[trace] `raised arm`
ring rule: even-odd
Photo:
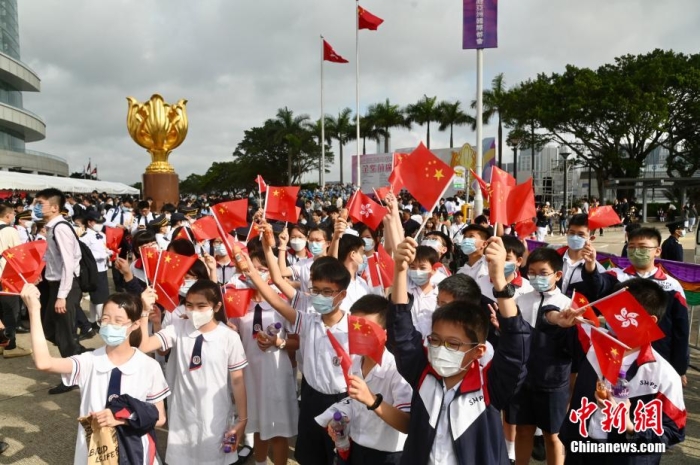
[[[272,244],[270,244],[264,239],[262,244],[268,267],[269,272],[273,282],[290,300],[293,299],[297,291],[286,279],[282,276],[277,258],[274,254],[272,247]],[[286,242],[281,237],[287,232],[286,228],[280,235],[280,239],[279,252],[286,248]],[[271,225],[265,225],[266,230],[268,227],[271,231]]]
[[[155,304],[156,300],[156,293],[151,287],[147,287],[141,295],[141,297],[143,308],[141,316],[138,322],[142,333],[142,339],[139,348],[142,352],[147,353],[153,352],[159,349],[163,348],[163,340],[158,335],[148,336],[148,326],[149,316],[153,313],[157,314],[153,317],[158,320],[160,319],[160,308]]]
[[[286,302],[271,288],[267,282],[263,281],[247,255],[246,258],[249,262],[248,271],[244,274],[252,281],[264,299],[283,317],[292,324],[295,324],[297,317],[297,311],[290,305]]]
[[[333,235],[328,251],[328,255],[333,257],[338,258],[339,244],[340,239],[344,234],[347,227],[347,221],[339,216],[335,221]]]

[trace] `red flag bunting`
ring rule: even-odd
[[[605,316],[606,322],[618,339],[632,348],[638,348],[666,336],[644,308],[632,295],[629,291],[625,290],[617,294],[613,294],[609,297],[595,303],[595,307]]]
[[[365,224],[373,230],[377,229],[385,215],[389,213],[386,208],[375,202],[369,197],[360,191],[358,190],[351,198],[347,206],[350,218],[356,222],[361,222]]]
[[[337,63],[348,63],[348,61],[337,53],[326,40],[323,40],[323,57],[324,61],[327,61]]]
[[[420,145],[394,169],[389,177],[389,181],[395,192],[399,192],[402,187],[407,189],[422,206],[427,209],[432,209],[453,179],[454,175],[454,170],[436,156],[421,143]]]

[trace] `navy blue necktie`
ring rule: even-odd
[[[253,337],[256,337],[259,332],[262,331],[262,309],[260,305],[256,304],[254,308],[253,330],[252,331]]]
[[[102,239],[103,236],[99,233],[96,233],[96,238],[98,239]]]
[[[204,339],[202,333],[196,338],[192,353],[189,368],[191,372],[200,368],[201,368],[202,364],[202,357],[201,359],[202,351],[202,347]]]
[[[122,374],[120,370],[115,367],[111,372],[108,386],[107,397],[107,404],[108,406],[113,397],[119,396],[121,393],[121,380]]]

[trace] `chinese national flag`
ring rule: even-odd
[[[385,186],[387,187],[382,187],[374,189],[374,191],[377,196],[379,200],[384,200],[386,197],[391,191],[391,186]]]
[[[620,369],[624,355],[625,347],[612,337],[600,331],[591,330],[591,343],[595,351],[596,357],[600,366],[601,373],[610,383],[614,385],[618,378]]]
[[[470,169],[471,176],[476,180],[482,193],[483,198],[485,199],[489,199],[490,197],[490,185],[484,181],[481,177],[477,175],[473,169]]]
[[[352,197],[349,202],[347,207],[349,211],[349,215],[352,220],[357,222],[361,222],[365,224],[373,230],[376,230],[381,223],[384,216],[388,213],[387,209],[375,202],[365,194],[358,190]]]
[[[156,302],[162,307],[169,312],[173,312],[178,305],[180,300],[179,293],[179,284],[177,287],[171,283],[156,283],[154,288],[156,292],[157,296]]]
[[[335,51],[327,41],[323,39],[323,57],[324,61],[327,61],[337,63],[348,63],[348,61],[337,53]]]
[[[158,263],[160,255],[160,251],[154,247],[142,247],[139,249],[139,253],[144,273],[149,283],[153,284]]]
[[[220,236],[216,222],[216,220],[211,216],[205,216],[195,221],[191,226],[191,229],[197,242],[200,242],[216,238]]]
[[[231,285],[222,288],[223,292],[224,305],[227,318],[239,318],[243,316],[247,313],[250,303],[256,290],[247,288],[242,289],[238,289]]]
[[[370,277],[374,286],[381,284],[384,288],[389,287],[393,281],[394,275],[394,262],[390,255],[386,251],[382,245],[379,245],[377,251],[368,260],[368,268],[370,273]]]
[[[327,328],[327,335],[332,346],[335,351],[337,356],[340,361],[340,365],[342,369],[346,382],[349,387],[350,384],[349,378],[349,374],[352,364],[351,359],[349,355],[344,348],[331,332]]]
[[[403,153],[395,152],[393,155],[393,165],[392,169],[397,167],[402,161],[410,155],[409,153]]]
[[[378,364],[381,365],[382,357],[384,351],[387,338],[386,331],[379,325],[363,318],[350,315],[348,318],[348,331],[349,353],[359,355],[368,356]]]
[[[124,230],[120,228],[116,228],[108,226],[104,226],[104,228],[106,239],[106,247],[115,253],[112,256],[111,260],[115,260],[119,253],[121,243],[123,239],[124,234]]]
[[[252,222],[254,223],[251,223],[247,238],[246,239],[246,243],[253,239],[253,238],[258,237],[263,233],[264,229],[258,223]]]
[[[47,248],[47,241],[32,241],[7,249],[2,253],[2,257],[6,259],[6,265],[10,265],[18,273],[25,276],[32,274],[38,269],[43,267],[43,258]]]
[[[261,175],[257,175],[256,180],[255,180],[258,186],[259,190],[260,193],[265,192],[266,192],[267,188],[267,186],[264,180]]]
[[[583,295],[574,291],[571,298],[571,309],[576,310],[582,307],[589,305],[588,299]],[[585,310],[582,317],[587,320],[595,326],[600,328],[600,323],[598,318],[595,312],[591,306],[588,306]]]
[[[358,26],[360,30],[365,29],[373,30],[377,30],[380,25],[384,22],[384,20],[372,14],[363,8],[358,6],[358,11],[359,19]]]
[[[2,273],[0,280],[2,287],[3,292],[20,294],[25,283],[23,276],[18,273],[13,267],[9,266],[5,266]],[[25,277],[27,280],[27,282],[33,282],[37,280],[31,281]]]
[[[392,171],[389,181],[393,188],[394,192],[399,192],[402,187],[407,189],[410,194],[426,209],[432,210],[451,182],[454,176],[454,170],[436,156],[421,143],[421,144]]]
[[[275,220],[295,223],[298,219],[296,207],[297,196],[300,188],[297,186],[291,186],[277,187],[269,186],[267,193],[265,205],[265,218]]]
[[[602,228],[622,223],[622,222],[617,214],[611,206],[601,206],[603,207],[592,208],[588,216],[588,229],[593,232],[595,229]]]
[[[247,226],[247,218],[248,198],[239,200],[224,202],[217,204],[213,207],[212,212],[222,229],[221,234],[225,233],[229,233],[239,227]],[[220,234],[216,234],[215,238],[220,235]]]
[[[607,298],[596,302],[595,306],[604,316],[608,325],[619,340],[632,348],[637,348],[666,336],[643,307],[626,289],[625,290],[617,294],[613,294]]]
[[[162,285],[166,285],[166,289],[173,287],[178,290],[183,283],[185,275],[198,258],[196,255],[190,256],[186,256],[167,251],[161,252],[156,266],[154,283]]]
[[[491,188],[492,192],[491,201],[490,219],[492,223],[512,224],[531,219],[536,216],[536,212],[532,182],[531,178],[526,181],[516,186],[510,186],[506,185],[501,182],[491,182]]]
[[[515,178],[511,175],[505,171],[501,169],[496,166],[492,166],[491,171],[491,183],[498,182],[508,186],[516,186],[517,183]]]
[[[188,233],[189,228],[182,226],[179,231],[177,235],[172,239],[174,240],[183,239],[189,241],[194,242],[193,240]]]
[[[528,219],[515,224],[515,230],[519,238],[526,238],[530,236],[537,231],[536,223],[532,219]]]

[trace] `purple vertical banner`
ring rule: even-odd
[[[497,22],[498,0],[463,0],[463,49],[472,49],[497,48],[498,35],[497,32]]]

